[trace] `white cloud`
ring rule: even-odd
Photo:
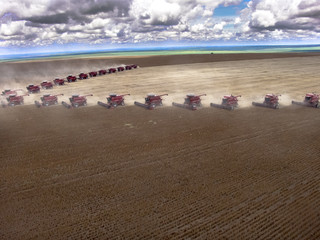
[[[312,38],[319,38],[320,28],[320,0],[252,0],[248,2],[248,7],[242,10],[238,16],[224,17],[217,18],[213,13],[218,6],[236,6],[240,4],[241,0],[160,0],[71,0],[67,2],[63,0],[16,0],[4,2],[0,10],[0,46],[39,44],[51,44],[55,42],[65,43],[72,42],[102,43],[107,42],[136,42],[174,40],[190,40],[209,41],[218,39],[249,40],[277,40],[295,38],[305,39]]]

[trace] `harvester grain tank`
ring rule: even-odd
[[[238,98],[242,96],[240,95],[235,96],[231,94],[232,95],[227,95],[223,96],[221,104],[210,103],[210,106],[213,107],[225,109],[229,110],[233,110],[238,107]]]
[[[307,93],[305,96],[304,101],[302,102],[292,101],[292,104],[300,105],[308,107],[320,108],[319,100],[320,96],[320,94],[312,93]]]
[[[65,80],[64,79],[56,78],[57,79],[53,79],[55,80],[53,81],[55,85],[64,85],[65,84]]]
[[[252,105],[257,106],[270,108],[277,109],[279,108],[279,96],[282,96],[280,95],[271,94],[267,94],[266,93],[265,98],[263,103],[252,102]]]
[[[88,79],[88,74],[84,73],[80,73],[79,76],[80,81],[81,80],[86,79]]]
[[[29,94],[20,95],[14,94],[8,95],[6,99],[8,103],[2,102],[2,107],[10,106],[23,105],[24,103],[24,98],[22,97],[27,96],[29,96]]]
[[[93,96],[93,94],[89,94],[87,95],[71,95],[73,96],[69,98],[72,108],[73,107],[77,108],[81,106],[85,106],[87,105],[87,101],[86,97],[89,96]],[[67,107],[67,103],[66,102],[62,102],[63,105]]]
[[[95,71],[91,71],[90,73],[89,71],[89,76],[91,77],[95,77],[99,74]]]
[[[48,81],[45,81],[41,82],[40,86],[41,84],[41,88],[46,89],[52,89],[53,87],[53,86],[52,82]]]
[[[35,105],[38,107],[44,106],[57,105],[58,103],[58,96],[63,96],[63,94],[52,95],[50,94],[46,94],[44,95],[40,98],[42,102],[36,101],[35,100]]]
[[[201,101],[201,96],[206,96],[206,94],[194,95],[196,94],[187,94],[185,99],[184,104],[177,103],[173,102],[172,104],[173,106],[185,108],[193,110],[197,110],[197,107],[201,107],[202,106]]]
[[[67,78],[66,78],[69,83],[72,82],[76,82],[77,80],[76,76],[70,75],[68,75]]]
[[[163,102],[162,96],[168,96],[168,94],[156,95],[152,93],[149,94],[148,93],[146,99],[145,97],[145,102],[144,104],[139,102],[134,102],[135,105],[143,107],[147,109],[153,110],[154,108],[158,106],[162,106],[163,105],[162,100]]]
[[[29,93],[39,93],[40,91],[40,86],[32,84],[30,84],[25,88],[27,89]]]

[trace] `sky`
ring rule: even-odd
[[[320,0],[68,0],[0,0],[0,54],[21,49],[35,49],[54,51],[78,49],[106,49],[122,47],[184,45],[218,45],[229,44],[234,45],[291,43],[306,44],[313,43],[320,44]]]

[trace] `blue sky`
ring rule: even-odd
[[[72,0],[68,1],[58,0],[16,0],[14,1],[4,1],[0,10],[0,54],[10,53],[18,51],[26,52],[39,51],[58,51],[94,49],[105,49],[126,47],[181,45],[224,45],[263,44],[282,44],[286,43],[305,44],[309,43],[320,44],[320,0],[196,0],[192,1],[178,0]]]

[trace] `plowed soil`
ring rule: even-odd
[[[0,109],[0,239],[219,239],[320,239],[320,109],[290,105],[292,100],[302,100],[305,93],[319,91],[320,55],[278,58],[207,62],[183,64],[184,58],[173,65],[167,65],[159,60],[158,66],[143,65],[138,69],[89,79],[54,88],[25,98],[26,105]],[[93,93],[94,97],[88,97],[88,106],[69,110],[60,105],[37,109],[32,103],[45,93],[65,93],[58,99],[67,101],[72,93]],[[187,92],[208,93],[203,99],[203,107],[195,111],[172,107],[171,102],[183,102],[183,97]],[[133,105],[133,101],[142,101],[147,92],[168,93],[164,100],[164,106],[151,111]],[[108,110],[96,104],[97,100],[105,101],[108,92],[131,93],[126,99],[126,106]],[[242,94],[239,101],[240,109],[229,111],[209,107],[210,102],[220,102],[223,94]],[[279,110],[251,106],[252,100],[262,102],[265,93],[281,93]],[[30,81],[26,79],[19,82],[1,81],[1,87],[24,87]],[[116,63],[121,64],[146,61],[132,58]],[[28,63],[11,64],[11,69],[20,68]],[[30,71],[35,71],[39,63],[34,62]],[[89,60],[87,68],[96,66]],[[47,70],[60,72],[56,68],[50,69],[48,64]]]

